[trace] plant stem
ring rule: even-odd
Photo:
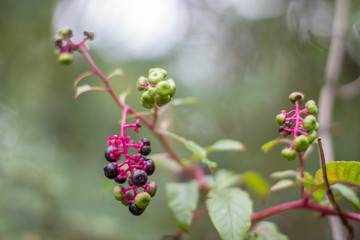
[[[304,159],[301,152],[298,152],[299,163],[300,167],[300,174],[301,178],[304,178],[304,173],[305,169],[304,164]],[[301,184],[301,193],[302,199],[306,199],[305,198],[306,193],[304,184]]]
[[[331,208],[315,203],[313,203],[308,201],[300,200],[296,200],[298,201],[289,202],[281,204],[278,205],[253,214],[252,216],[252,220],[253,222],[258,221],[270,216],[286,211],[293,209],[303,208],[304,209],[314,210],[328,215],[337,215],[337,213]],[[360,214],[355,213],[351,212],[342,212],[342,214],[345,218],[353,220],[360,222]]]
[[[348,233],[347,238],[349,240],[353,239],[354,235],[353,227],[352,226],[342,214],[339,206],[336,202],[330,188],[327,176],[325,159],[322,144],[320,136],[318,139],[318,143],[320,155],[322,172],[323,172],[323,177],[326,189],[326,193],[329,200],[337,215],[338,215],[342,222],[344,226],[348,229]]]

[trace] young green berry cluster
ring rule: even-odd
[[[94,33],[85,31],[83,33],[85,37],[82,41],[81,43],[77,44],[73,43],[71,40],[72,36],[73,38],[73,34],[72,30],[67,28],[68,29],[63,29],[59,31],[57,35],[53,38],[53,42],[54,44],[57,48],[55,52],[56,56],[58,57],[58,61],[63,64],[68,65],[72,63],[73,59],[73,51],[78,50],[78,45],[83,43],[87,40],[93,40],[94,38]]]
[[[141,102],[142,106],[149,109],[153,108],[155,104],[160,107],[165,105],[170,102],[176,91],[176,86],[174,80],[170,78],[169,79],[165,79],[167,76],[167,71],[161,68],[153,68],[149,70],[148,77],[140,76],[137,82],[137,89],[144,92],[141,97]]]
[[[312,100],[307,101],[304,109],[299,109],[300,105],[304,99],[304,95],[299,92],[294,92],[289,95],[290,101],[295,104],[295,109],[288,112],[282,109],[281,113],[276,116],[276,121],[279,126],[279,131],[283,137],[287,137],[289,135],[293,134],[293,138],[289,147],[286,147],[282,149],[281,153],[283,157],[290,161],[296,159],[296,152],[302,152],[306,151],[309,146],[317,137],[317,132],[319,125],[314,115],[317,114],[318,110],[316,103]]]
[[[155,195],[157,188],[155,181],[148,181],[148,177],[154,173],[155,169],[155,162],[146,156],[151,152],[151,147],[149,139],[145,138],[141,139],[136,145],[129,136],[125,137],[115,135],[113,136],[109,136],[108,141],[108,147],[105,151],[105,159],[110,162],[104,166],[104,176],[113,180],[120,185],[115,186],[113,190],[114,196],[117,200],[121,201],[124,205],[129,207],[129,211],[134,215],[139,215],[143,213],[150,202],[151,198]],[[139,126],[139,120],[134,124],[124,125],[124,128],[133,127],[136,132]],[[138,153],[130,155],[129,152],[129,148],[135,148]],[[124,155],[125,160],[119,163],[116,162]],[[129,187],[125,188],[122,184],[126,183],[128,181]]]

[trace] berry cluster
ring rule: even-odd
[[[153,174],[155,170],[155,165],[153,160],[146,157],[151,151],[151,147],[149,139],[145,138],[141,139],[136,145],[129,136],[125,137],[115,135],[113,136],[109,136],[108,141],[108,147],[105,151],[105,159],[110,162],[104,166],[104,174],[107,178],[112,179],[117,183],[122,184],[127,181],[130,186],[126,188],[121,185],[116,185],[113,190],[114,196],[117,200],[121,201],[125,206],[128,206],[131,213],[136,216],[142,214],[152,198],[156,194],[157,186],[154,181],[148,181],[148,176]],[[139,126],[139,121],[134,124],[124,125],[124,128],[131,127],[136,131]],[[128,149],[133,148],[137,149],[137,153],[132,155],[129,154]],[[119,163],[116,162],[124,155],[125,160]]]
[[[60,63],[68,65],[72,63],[73,59],[73,52],[74,50],[78,50],[78,45],[73,43],[71,40],[72,36],[73,38],[73,33],[71,29],[63,29],[58,32],[58,33],[53,39],[53,41],[54,45],[58,48],[55,53],[57,56]],[[83,41],[84,42],[87,40],[93,40],[94,38],[94,33],[85,31],[83,33],[85,37]]]
[[[148,78],[143,76],[139,77],[137,83],[137,88],[140,92],[145,90],[141,97],[141,103],[143,107],[148,108],[153,108],[155,104],[160,107],[165,105],[171,101],[171,99],[175,94],[176,90],[176,86],[174,80],[170,78],[165,80],[167,76],[167,71],[161,68],[153,68],[149,70]]]
[[[286,137],[287,136],[293,134],[293,138],[289,147],[285,147],[281,152],[284,158],[290,161],[296,159],[296,152],[302,152],[306,151],[308,147],[317,137],[317,132],[319,125],[314,114],[317,114],[318,110],[316,103],[312,100],[307,101],[304,109],[299,109],[301,103],[304,99],[304,95],[299,92],[294,92],[289,95],[290,101],[295,104],[295,110],[287,112],[283,109],[276,117],[276,122],[280,125],[279,130],[282,136]],[[304,118],[300,115],[306,115]]]

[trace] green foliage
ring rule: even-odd
[[[242,178],[242,175],[240,174],[235,174],[235,173],[225,169],[218,169],[215,173],[214,179],[210,176],[209,175],[208,182],[212,189],[216,189],[219,190],[227,188],[236,184],[239,183]]]
[[[252,202],[249,198],[247,193],[237,188],[228,188],[230,189],[218,190],[213,190],[209,192],[208,197],[209,197],[206,203],[208,209],[209,215],[215,227],[220,235],[221,239],[226,240],[237,240],[244,239],[246,236],[251,224],[252,206]]]
[[[192,221],[193,214],[191,213],[196,209],[199,197],[199,193],[198,191],[199,185],[197,181],[193,181],[186,183],[169,183],[166,185],[166,189],[168,201],[168,205],[173,216],[175,220],[178,225],[182,230],[187,231]]]
[[[240,142],[235,140],[229,139],[222,139],[215,142],[215,143],[210,146],[205,148],[206,152],[209,153],[216,151],[245,151],[245,146]]]
[[[300,183],[304,184],[305,187],[307,191],[310,191],[316,187],[318,187],[312,176],[307,172],[304,172],[304,176],[302,179],[298,174],[297,179],[297,181]],[[312,195],[317,202],[320,203],[323,198],[324,195],[324,191],[322,189],[318,189]]]
[[[86,92],[93,91],[107,91],[106,88],[100,87],[94,87],[87,84],[84,85],[80,86],[78,86],[77,85],[76,90],[75,94],[74,99],[76,99],[82,94]]]
[[[270,192],[273,192],[289,188],[289,187],[293,187],[296,186],[296,183],[292,180],[287,179],[283,179],[277,182],[270,188]]]
[[[339,182],[352,184],[360,186],[360,162],[350,161],[333,161],[335,162],[327,163],[326,166],[326,170],[329,183],[330,184],[338,183]],[[324,183],[322,169],[320,169],[316,172],[315,177],[317,186],[318,185],[323,185]]]
[[[273,223],[266,221],[261,221],[254,226],[252,231],[250,232],[249,232],[247,240],[287,240],[288,238],[287,236],[282,234],[278,231],[277,226]]]
[[[270,151],[273,147],[280,143],[291,143],[291,141],[287,139],[281,138],[278,138],[274,139],[266,143],[261,146],[261,150],[265,152],[266,153]]]
[[[343,197],[353,204],[353,206],[359,209],[360,207],[360,200],[359,198],[353,190],[348,186],[340,183],[333,184],[331,188],[334,189],[340,193]]]
[[[263,199],[266,198],[269,192],[269,185],[259,174],[254,171],[248,171],[243,174],[243,178],[242,178],[245,184],[250,191],[252,191],[256,194],[261,198]]]

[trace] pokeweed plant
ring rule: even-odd
[[[167,183],[166,188],[169,208],[175,221],[179,227],[179,231],[173,235],[171,239],[180,239],[200,216],[208,214],[221,238],[225,240],[250,239],[288,239],[285,235],[281,234],[273,223],[261,220],[288,210],[302,208],[316,211],[324,215],[338,215],[348,230],[348,239],[353,239],[353,227],[347,220],[360,221],[360,213],[342,211],[336,200],[342,197],[348,200],[359,210],[360,200],[351,188],[343,183],[360,186],[360,162],[333,162],[325,164],[321,138],[317,138],[317,131],[320,126],[316,119],[318,109],[315,101],[309,99],[301,110],[301,105],[306,97],[300,92],[291,93],[289,98],[296,108],[289,111],[282,110],[276,117],[281,136],[263,145],[262,150],[266,152],[279,143],[289,144],[281,150],[281,156],[290,161],[299,159],[299,170],[287,170],[273,173],[270,177],[280,180],[269,188],[267,182],[253,170],[238,174],[224,169],[214,170],[217,166],[216,162],[209,160],[208,155],[215,151],[244,151],[245,148],[241,142],[231,139],[222,139],[207,147],[203,147],[196,143],[158,126],[158,118],[170,108],[181,104],[192,103],[193,99],[177,99],[172,101],[176,91],[175,81],[168,77],[167,71],[161,68],[151,68],[146,76],[140,76],[136,83],[136,89],[143,92],[140,99],[140,105],[150,110],[146,112],[138,112],[126,104],[126,96],[132,92],[128,89],[118,96],[108,81],[117,75],[127,78],[120,69],[106,76],[102,73],[88,53],[85,43],[94,38],[94,32],[84,32],[84,38],[78,42],[72,41],[72,30],[63,28],[53,39],[59,63],[71,64],[75,50],[81,52],[89,64],[92,70],[79,76],[74,82],[75,99],[85,92],[94,91],[107,91],[122,110],[122,115],[120,132],[108,137],[107,146],[104,155],[108,163],[103,168],[105,177],[114,180],[113,194],[116,199],[129,208],[130,213],[137,216],[143,214],[157,190],[157,184],[148,177],[155,172],[155,162],[168,162],[172,169],[176,168],[178,173],[185,173],[190,181]],[[274,192],[291,187],[300,188],[301,199],[280,204],[258,212],[253,212],[253,204],[247,192],[241,189],[245,187],[262,198],[266,198],[270,192]],[[150,155],[151,145],[149,138],[142,138],[137,141],[126,135],[126,129],[133,129],[137,134],[142,124],[147,126],[159,140],[166,152]],[[313,178],[310,173],[305,171],[305,161],[315,142],[319,147],[321,166]],[[192,159],[185,159],[180,157],[169,142],[169,138],[179,141],[193,154]],[[106,87],[84,85],[78,86],[80,81],[91,75],[97,75]],[[206,196],[205,208],[197,209],[201,194]],[[126,123],[132,118],[136,118],[135,123]]]

